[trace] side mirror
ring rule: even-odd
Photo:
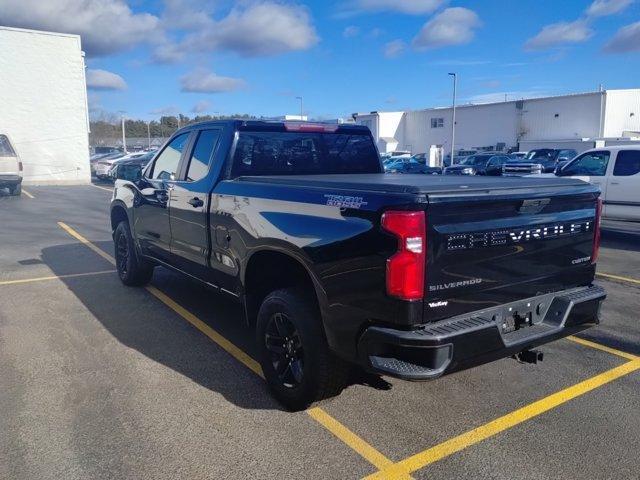
[[[142,169],[141,165],[135,164],[125,164],[121,165],[117,165],[115,169],[115,178],[117,179],[129,181],[134,183],[139,181],[142,177]]]

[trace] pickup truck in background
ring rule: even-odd
[[[578,156],[551,176],[579,179],[597,186],[600,190],[603,203],[603,218],[614,220],[640,221],[640,145],[628,145],[626,146],[614,146],[598,148],[586,151]]]
[[[111,219],[118,275],[125,285],[141,285],[149,281],[156,265],[172,269],[242,302],[246,322],[254,328],[260,362],[271,391],[288,409],[297,410],[340,392],[346,384],[350,365],[357,364],[371,372],[412,380],[425,380],[514,354],[526,362],[538,359],[534,347],[596,325],[605,290],[593,283],[599,244],[599,188],[576,179],[384,174],[371,132],[363,126],[247,121],[219,121],[192,125],[177,131],[143,171],[136,164],[119,168],[111,205]]]

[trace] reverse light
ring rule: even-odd
[[[386,271],[386,287],[388,295],[405,300],[421,300],[424,295],[426,255],[426,219],[424,211],[386,211],[382,217],[382,227],[396,236],[398,240],[397,252],[387,260]]]
[[[596,263],[598,258],[600,246],[601,234],[600,232],[603,203],[601,198],[598,198],[596,204],[595,211],[594,234],[592,251],[591,258],[591,263],[594,264]]]

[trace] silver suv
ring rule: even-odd
[[[8,188],[11,195],[20,195],[23,176],[23,167],[19,157],[15,151],[8,137],[4,134],[0,134],[0,188]]]

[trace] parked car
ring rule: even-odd
[[[603,216],[609,219],[640,221],[640,146],[612,146],[601,148],[593,149],[581,154],[557,172],[555,176],[578,178],[600,187],[604,210]]]
[[[23,177],[23,166],[19,156],[10,141],[7,135],[0,133],[0,188],[8,188],[10,194],[18,196],[21,194],[21,188]]]
[[[134,153],[126,153],[128,154],[116,153],[112,154],[95,162],[95,175],[98,179],[105,180],[109,179],[109,172],[115,163],[120,160],[137,158],[145,154],[145,152],[138,152]]]
[[[432,167],[428,166],[424,163],[419,161],[413,157],[401,157],[396,160],[384,166],[385,172],[390,173],[404,173],[427,174],[441,174],[443,170],[439,167]]]
[[[145,170],[125,169],[126,177],[117,179],[110,212],[118,276],[125,285],[142,285],[150,281],[155,266],[166,266],[239,301],[247,323],[255,330],[256,355],[269,388],[286,407],[299,411],[315,401],[341,392],[353,362],[373,373],[421,381],[515,354],[523,361],[535,361],[539,355],[530,349],[596,325],[605,290],[593,283],[599,243],[598,188],[578,180],[517,178],[507,182],[487,177],[437,177],[429,175],[384,175],[370,129],[357,125],[239,121],[216,121],[189,125],[176,132]]]
[[[156,151],[144,152],[140,155],[135,154],[135,155],[128,156],[120,159],[116,159],[113,163],[107,175],[109,179],[113,181],[117,177],[118,173],[118,169],[125,168],[139,167],[140,169],[144,169],[148,163],[152,160],[155,155]]]
[[[457,164],[445,168],[443,172],[446,175],[483,175],[498,176],[502,174],[502,165],[509,161],[509,157],[505,154],[490,153],[486,154],[482,154],[470,155]]]
[[[524,158],[511,161],[504,165],[503,170],[503,175],[524,175],[542,173],[553,173],[559,166],[563,165],[577,155],[577,151],[573,149],[536,149],[528,152]]]

